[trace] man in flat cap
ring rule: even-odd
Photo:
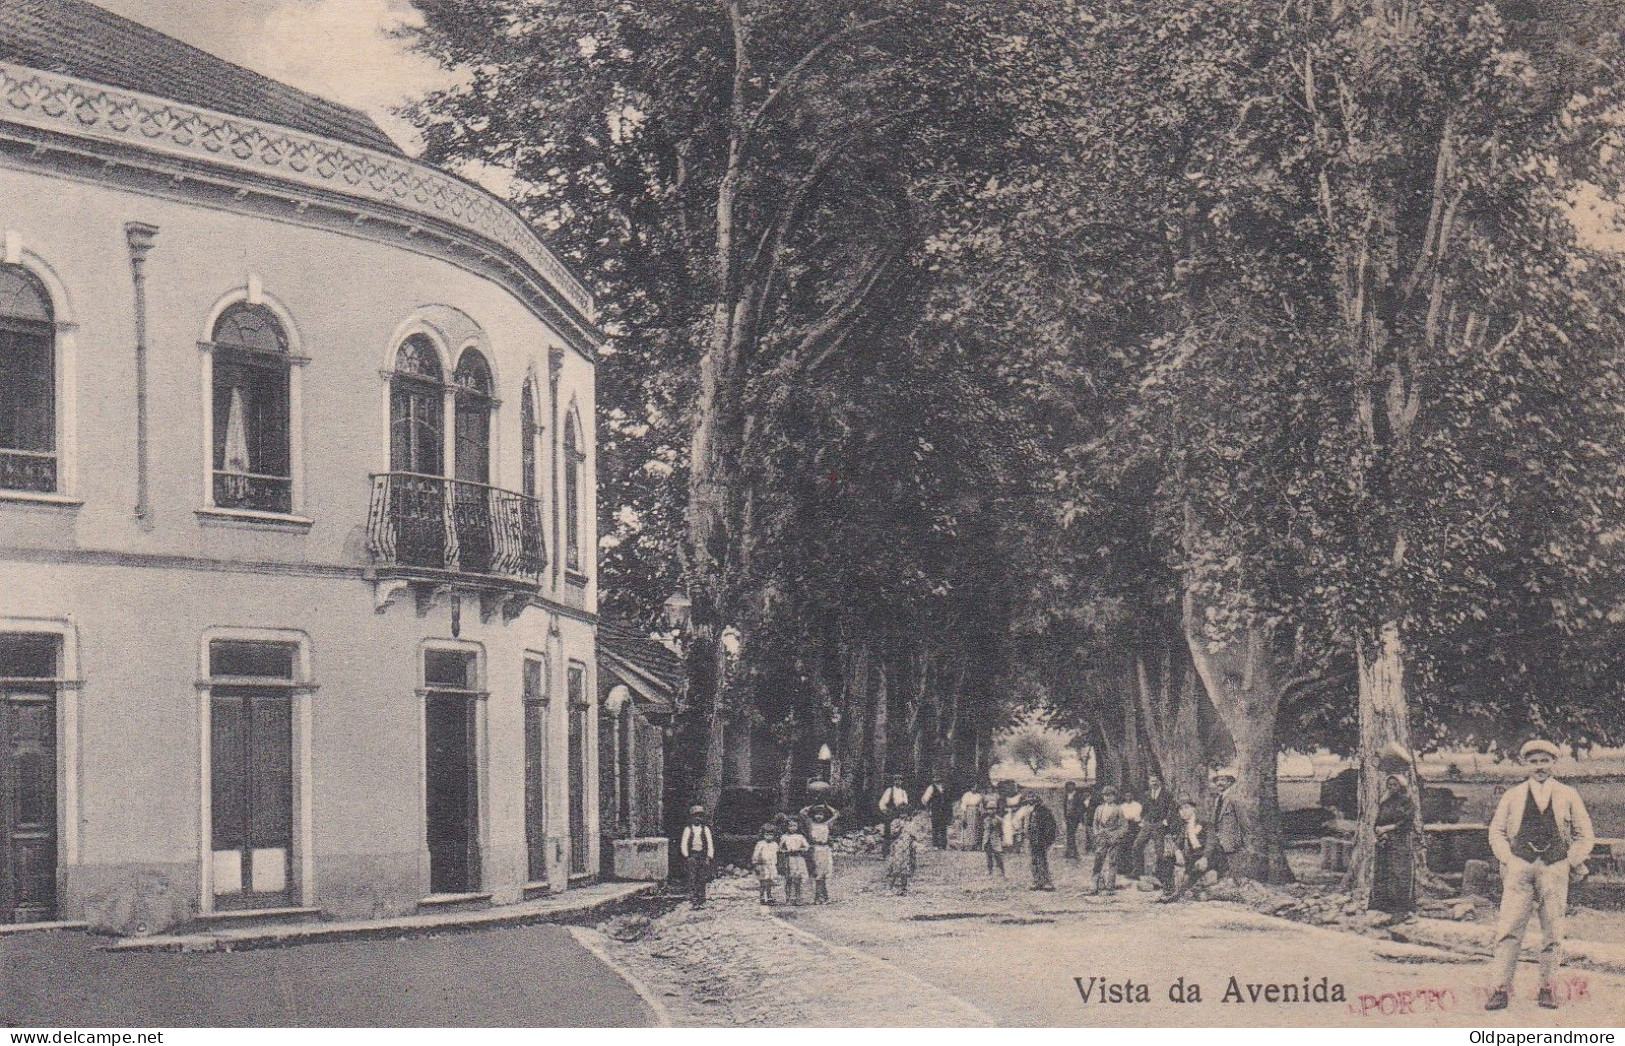
[[[682,833],[680,840],[680,852],[685,861],[692,908],[703,908],[706,903],[706,888],[711,875],[711,867],[715,857],[714,838],[706,816],[705,806],[696,804],[690,808],[690,818]]]
[[[1210,777],[1210,793],[1203,822],[1208,831],[1208,843],[1206,853],[1207,865],[1221,879],[1232,876],[1232,858],[1246,848],[1245,830],[1233,791],[1238,778],[1235,769],[1225,767],[1214,770]]]
[[[1577,791],[1552,777],[1552,767],[1561,752],[1552,742],[1536,739],[1522,745],[1520,759],[1530,772],[1527,780],[1509,789],[1501,798],[1489,829],[1490,846],[1501,863],[1502,893],[1495,948],[1496,983],[1485,1007],[1488,1011],[1507,1008],[1525,928],[1532,914],[1538,915],[1544,937],[1540,957],[1539,1006],[1556,1009],[1553,981],[1561,956],[1566,905],[1571,873],[1581,872],[1594,844],[1593,825]]]

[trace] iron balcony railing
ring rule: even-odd
[[[293,482],[288,477],[216,470],[213,479],[214,505],[221,508],[244,509],[285,514],[290,512],[292,507],[291,491]]]
[[[52,493],[57,489],[57,462],[55,453],[17,450],[13,449],[0,449],[0,489],[36,493]]]
[[[546,563],[541,507],[537,499],[489,485],[418,474],[397,472],[374,475],[368,530],[371,551],[381,565],[475,575],[538,584]]]

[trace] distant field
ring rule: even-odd
[[[1588,781],[1580,779],[1571,781],[1580,793],[1593,820],[1596,834],[1602,837],[1625,838],[1625,780]],[[1515,781],[1482,782],[1478,781],[1430,781],[1429,783],[1449,788],[1467,800],[1462,816],[1464,822],[1488,822],[1493,814],[1495,805],[1503,791]],[[1282,780],[1278,786],[1282,810],[1292,810],[1318,805],[1320,781]]]

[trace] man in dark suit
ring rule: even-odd
[[[1065,858],[1075,861],[1080,859],[1077,841],[1077,835],[1080,828],[1086,829],[1089,814],[1088,793],[1079,789],[1076,782],[1068,781],[1064,787],[1062,802],[1062,816],[1065,827]]]
[[[1027,835],[1031,854],[1033,883],[1031,889],[1052,892],[1054,888],[1049,863],[1049,851],[1055,840],[1057,833],[1056,820],[1047,806],[1034,794],[1031,799],[1033,806],[1028,819]]]
[[[1233,792],[1237,779],[1235,771],[1229,768],[1222,768],[1214,771],[1210,779],[1212,787],[1204,820],[1208,830],[1207,862],[1209,867],[1222,879],[1230,876],[1233,856],[1245,848],[1245,833]]]
[[[1146,795],[1142,802],[1142,812],[1138,832],[1133,844],[1133,874],[1163,875],[1158,866],[1164,855],[1166,838],[1173,829],[1173,823],[1177,818],[1171,797],[1166,791],[1160,778],[1153,775],[1149,781]]]
[[[948,844],[948,831],[954,808],[948,791],[939,774],[933,776],[930,782],[921,794],[921,803],[929,811],[932,828],[932,837],[933,845],[936,849],[945,850]]]

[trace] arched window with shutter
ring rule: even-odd
[[[521,450],[521,492],[525,497],[535,499],[538,490],[536,445],[537,431],[534,386],[533,382],[527,380],[522,387],[520,410]]]
[[[584,501],[581,486],[584,472],[585,454],[582,447],[578,416],[573,409],[566,419],[563,444],[564,470],[564,496],[565,566],[567,571],[579,576],[583,574],[582,525],[581,514]]]
[[[50,299],[41,283],[27,269],[16,265],[0,265],[0,489],[45,493],[57,493],[59,477],[57,434],[55,324]]]
[[[455,373],[455,478],[467,482],[486,484],[491,481],[491,420],[493,401],[493,383],[490,367],[482,354],[473,348],[462,352]]]
[[[404,341],[397,352],[395,368],[391,380],[390,448],[391,471],[438,477],[443,474],[444,393],[443,373],[436,347],[425,335],[414,335]]]
[[[287,334],[269,308],[241,302],[228,307],[215,323],[211,337],[213,502],[216,507],[288,514],[292,508],[292,477],[290,447],[290,395],[291,365]]]

